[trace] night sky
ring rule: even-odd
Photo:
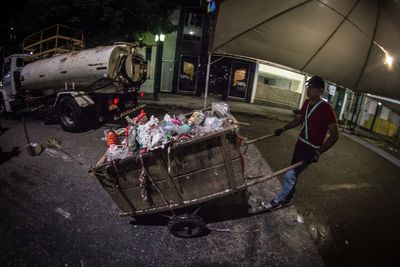
[[[6,4],[3,4],[2,8],[2,13],[0,17],[1,25],[2,28],[6,26],[10,26],[11,21],[12,21],[15,14],[20,13],[22,12],[23,8],[27,3],[29,1],[25,0],[13,0],[15,1],[10,1]]]
[[[16,0],[6,3],[8,4],[3,4],[2,9],[2,13],[0,17],[0,46],[4,46],[7,42],[9,40],[10,32],[10,28],[15,26],[16,14],[18,14],[22,12],[24,7],[27,3],[29,1],[25,0]]]

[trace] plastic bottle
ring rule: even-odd
[[[190,118],[189,117],[188,123],[190,126],[197,125],[201,124],[201,123],[204,119],[204,113],[200,110],[196,111],[195,110]]]
[[[114,130],[110,129],[107,133],[107,139],[106,137],[107,143],[107,148],[109,148],[111,144],[112,145],[118,145],[118,139],[117,135]]]

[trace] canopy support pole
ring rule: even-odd
[[[203,108],[206,108],[207,106],[207,99],[208,95],[209,81],[210,70],[211,60],[211,52],[209,52],[208,55],[207,67],[206,76],[205,88],[204,97],[204,101]]]
[[[344,133],[347,125],[348,118],[350,114],[351,109],[353,104],[354,98],[354,94],[356,93],[352,92],[351,99],[349,105],[347,109],[346,116],[343,128],[343,131]]]

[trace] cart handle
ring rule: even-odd
[[[294,169],[304,164],[305,163],[304,161],[300,161],[287,167],[280,170],[264,176],[248,177],[245,178],[245,180],[249,180],[246,182],[246,186],[251,186],[262,182],[270,179],[276,176],[286,172],[290,170]]]
[[[248,145],[262,140],[275,136],[277,135],[274,133],[270,133],[272,134],[269,134],[262,136],[261,137],[246,141],[247,142],[244,142],[242,146]]]

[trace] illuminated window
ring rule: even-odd
[[[192,63],[188,62],[184,62],[183,71],[184,73],[188,75],[189,79],[189,80],[193,81],[194,73],[194,65]]]
[[[246,75],[246,70],[244,69],[239,69],[235,71],[234,76],[233,86],[235,86],[239,85],[239,83],[243,81],[244,79],[245,81]]]
[[[203,14],[202,10],[196,9],[188,9],[186,14],[185,16],[183,32],[183,40],[193,40],[197,41],[201,40],[202,34],[203,18]]]
[[[178,86],[178,90],[181,91],[194,92],[196,91],[197,77],[197,69],[199,62],[199,57],[197,56],[182,55],[180,61],[180,66]]]
[[[267,85],[275,87],[282,90],[291,90],[291,89],[293,86],[293,80],[281,77],[270,75],[272,74],[260,73],[259,76],[259,82],[262,82]]]

